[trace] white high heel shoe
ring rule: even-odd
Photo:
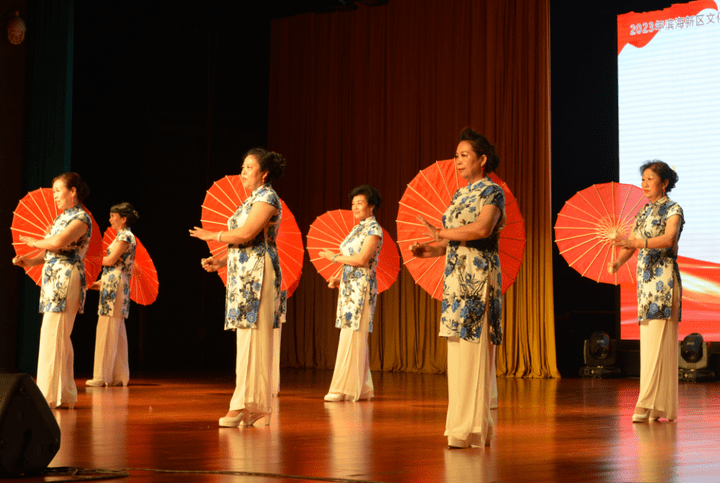
[[[648,422],[649,418],[650,410],[648,410],[643,414],[636,414],[638,413],[633,414],[632,418],[632,422],[635,423],[644,423]]]
[[[236,416],[229,416],[223,417],[219,419],[219,426],[224,427],[237,427],[244,423],[249,414],[245,410],[241,410]]]
[[[243,424],[247,427],[254,426],[255,422],[262,418],[266,419],[265,420],[265,426],[269,426],[271,418],[271,413],[250,413],[246,419],[245,419]]]

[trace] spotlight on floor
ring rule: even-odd
[[[678,372],[679,380],[698,382],[711,381],[715,379],[715,372],[708,368],[709,360],[709,356],[708,343],[704,341],[702,335],[698,333],[691,333],[684,338],[679,344],[679,351],[678,362],[679,368]]]
[[[609,338],[608,334],[599,331],[593,333],[589,340],[584,340],[584,361],[586,365],[580,369],[580,376],[601,378],[606,377],[616,377],[622,374],[620,368],[615,366],[616,360],[617,341]]]

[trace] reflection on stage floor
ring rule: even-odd
[[[576,481],[717,481],[720,471],[716,448],[720,447],[720,383],[680,383],[680,418],[674,422],[630,423],[638,388],[638,379],[572,379],[550,380],[499,378],[495,437],[489,448],[450,450],[443,435],[447,402],[446,378],[442,375],[374,372],[375,396],[370,402],[323,402],[333,372],[307,369],[282,369],[281,393],[275,400],[271,425],[246,428],[218,428],[218,418],[225,414],[233,388],[233,377],[134,375],[129,387],[90,388],[78,379],[79,399],[74,410],[53,409],[61,429],[61,448],[49,467],[65,466],[126,471],[131,480],[153,482],[204,482],[353,481],[376,482]],[[21,481],[59,481],[48,478],[26,478]]]

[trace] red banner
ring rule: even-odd
[[[679,256],[678,261],[683,288],[682,309],[682,321],[680,325],[680,339],[691,332],[700,332],[706,340],[720,341],[720,264]],[[637,323],[637,307],[636,288],[631,285],[622,285],[621,290],[621,316],[622,324],[621,339],[639,339],[639,327]]]
[[[714,25],[720,28],[720,19],[716,2],[712,0],[698,0],[683,4],[676,4],[664,10],[640,13],[631,12],[618,16],[618,56],[627,43],[639,48],[648,44],[657,33],[663,30],[667,31],[688,28],[704,27]],[[713,15],[698,14],[707,9],[715,10]]]

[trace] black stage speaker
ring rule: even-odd
[[[28,374],[0,374],[0,477],[9,477],[40,472],[46,468],[60,448],[60,429],[52,412],[36,384]]]

